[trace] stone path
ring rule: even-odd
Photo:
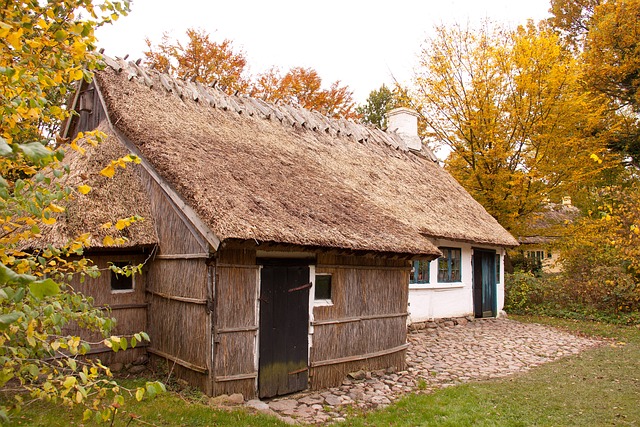
[[[496,378],[527,370],[538,365],[602,344],[601,340],[575,336],[555,329],[539,325],[521,323],[506,319],[491,319],[471,321],[457,319],[453,321],[428,324],[426,328],[408,333],[407,367],[405,371],[396,372],[392,369],[385,371],[366,372],[360,371],[352,374],[344,380],[341,386],[318,392],[305,392],[266,402],[255,400],[249,401],[245,405],[263,412],[275,414],[289,423],[316,424],[344,420],[349,412],[349,408],[372,409],[386,406],[406,393],[417,391],[429,392],[435,389],[474,380]]]

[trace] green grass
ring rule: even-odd
[[[540,317],[519,317],[515,320],[543,323],[582,334],[602,336],[612,339],[607,345],[536,368],[526,373],[499,380],[477,382],[443,389],[432,394],[418,394],[410,395],[383,410],[353,416],[336,426],[606,426],[628,426],[640,425],[640,328]],[[125,410],[140,416],[143,422],[133,421],[130,426],[285,426],[286,424],[272,417],[241,411],[216,410],[206,405],[206,398],[199,398],[197,394],[188,396],[168,393],[148,402],[130,402]],[[16,417],[12,425],[29,426],[94,426],[106,424],[81,423],[81,411],[71,411],[38,402]],[[125,426],[129,416],[121,413],[113,426]]]
[[[499,380],[471,383],[442,390],[430,395],[410,395],[384,410],[375,412],[344,422],[339,426],[571,426],[640,425],[640,330],[636,327],[624,327],[595,323],[556,319],[517,317],[521,321],[533,321],[552,325],[583,334],[604,336],[613,339],[608,345],[568,358],[544,365],[526,373]]]
[[[113,426],[119,427],[129,425],[133,427],[140,426],[240,426],[273,427],[282,427],[287,425],[274,417],[255,413],[248,410],[233,410],[215,409],[207,404],[207,398],[198,393],[181,393],[168,392],[157,396],[154,400],[138,402],[133,398],[128,399],[123,412],[117,414]],[[98,423],[92,420],[86,423],[82,421],[82,409],[76,408],[72,410],[42,402],[36,402],[25,409],[12,419],[10,426],[56,427],[77,426],[91,427],[95,426],[106,427],[110,423]],[[144,380],[133,381],[125,380],[123,386],[133,388],[143,384]],[[139,418],[128,423],[131,419],[130,414],[134,414]]]

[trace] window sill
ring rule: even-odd
[[[409,287],[410,290],[435,290],[440,289],[444,290],[465,288],[465,284],[460,282],[454,282],[450,283],[426,284],[410,284]]]
[[[333,306],[333,304],[332,300],[328,299],[324,299],[322,300],[314,300],[314,306]]]

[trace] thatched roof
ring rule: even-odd
[[[226,95],[215,89],[176,79],[152,70],[145,70],[135,64],[107,59],[107,68],[96,75],[96,83],[106,105],[110,121],[166,181],[194,210],[220,240],[237,239],[274,242],[308,246],[414,254],[439,255],[432,239],[439,238],[514,247],[518,243],[447,173],[428,154],[409,151],[398,136],[343,120],[335,120],[295,107],[269,104],[251,98]]]
[[[70,167],[69,183],[89,185],[92,189],[87,195],[75,194],[71,200],[64,203],[65,211],[57,215],[57,223],[42,230],[42,238],[36,242],[29,242],[28,247],[43,247],[49,244],[60,247],[79,235],[87,232],[91,234],[91,248],[103,248],[103,238],[108,235],[115,239],[123,237],[125,242],[117,246],[123,248],[153,245],[158,241],[149,201],[139,176],[139,166],[129,163],[125,169],[119,168],[113,178],[107,178],[98,173],[113,160],[130,154],[110,130],[108,124],[104,123],[97,129],[106,133],[108,137],[95,147],[88,147],[86,153],[82,154],[67,147],[63,163]],[[118,230],[114,227],[104,229],[102,225],[110,222],[114,224],[120,219],[140,215],[143,219],[122,230]]]
[[[558,203],[546,203],[540,211],[533,213],[527,225],[527,230],[523,235],[518,237],[519,243],[529,245],[545,245],[551,243],[563,235],[567,226],[577,220],[581,214],[579,208],[570,204]]]

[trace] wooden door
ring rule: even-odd
[[[496,251],[474,249],[473,256],[473,284],[474,314],[476,318],[489,317],[495,317],[497,314],[497,289],[495,270]]]
[[[275,265],[264,264],[261,271],[259,353],[258,395],[261,399],[296,392],[307,388],[308,380],[308,334],[309,312],[309,290],[311,286],[308,265],[289,265],[281,261]]]

